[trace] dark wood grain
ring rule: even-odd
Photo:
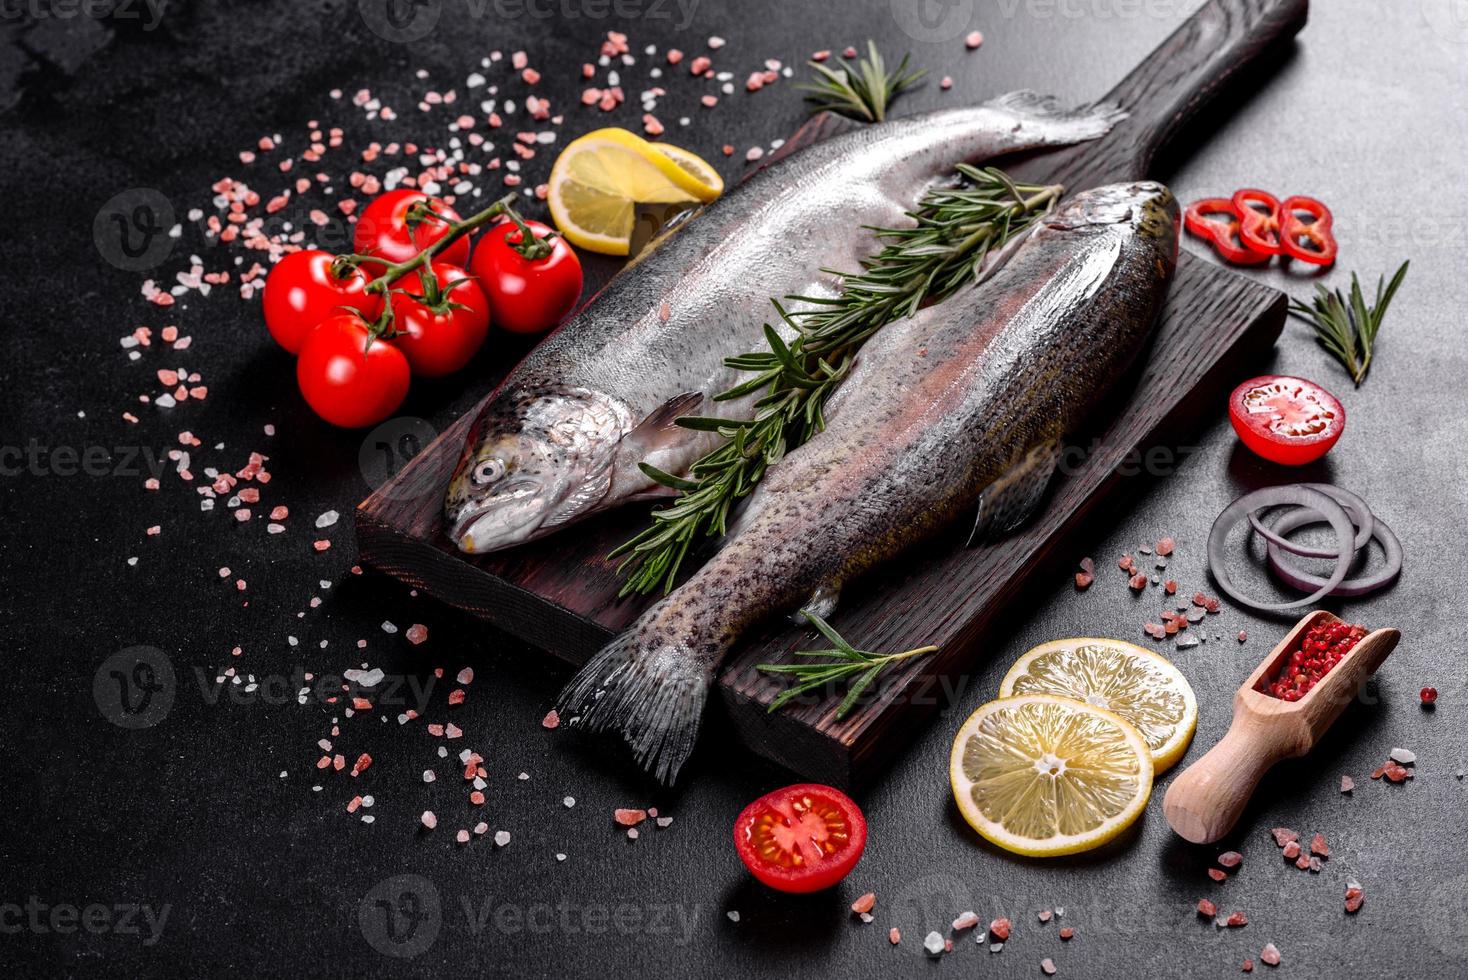
[[[1208,411],[1245,363],[1271,348],[1284,324],[1285,295],[1184,253],[1148,357],[1110,400],[1085,444],[1099,447],[1057,477],[1043,511],[1026,529],[997,543],[967,551],[957,542],[925,548],[849,589],[833,621],[844,634],[868,649],[890,649],[915,640],[941,645],[940,653],[891,671],[869,699],[840,723],[833,719],[840,692],[770,714],[766,708],[781,688],[753,667],[758,663],[783,660],[811,638],[809,631],[780,621],[751,636],[720,672],[718,698],[738,739],[752,750],[811,778],[846,786],[860,784],[906,743],[902,731],[942,705],[977,654],[979,637],[1040,577],[1068,564],[1076,530],[1126,493],[1119,465],[1136,449],[1175,442]],[[441,495],[474,413],[450,427],[356,511],[361,560],[452,604],[464,608],[564,659],[580,664],[634,619],[650,600],[616,600],[619,580],[606,554],[645,524],[646,513],[636,506],[581,525],[577,529],[510,552],[473,558],[460,554],[442,534]],[[1304,25],[1308,0],[1212,0],[1109,94],[1131,114],[1104,140],[1016,161],[1013,170],[1029,180],[1058,180],[1073,188],[1144,176],[1155,154],[1228,79],[1259,66],[1264,53]],[[839,130],[845,121],[818,116],[796,133],[781,152],[790,152]]]

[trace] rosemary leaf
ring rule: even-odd
[[[880,246],[855,273],[826,270],[844,283],[837,297],[790,296],[771,300],[784,331],[765,325],[766,350],[733,354],[725,365],[752,376],[713,398],[723,402],[761,392],[753,419],[679,418],[680,427],[717,433],[726,441],[693,463],[685,480],[675,485],[651,473],[655,480],[682,493],[672,505],[652,512],[651,525],[611,554],[621,558],[622,596],[671,590],[683,561],[696,541],[726,533],[729,510],[759,483],[768,467],[825,427],[823,404],[849,372],[862,345],[883,327],[982,279],[990,256],[1050,210],[1063,193],[1061,186],[1018,185],[996,168],[957,167],[964,186],[931,190],[910,215],[911,227],[870,229]]]
[[[1339,289],[1332,291],[1317,283],[1315,297],[1310,304],[1292,300],[1290,312],[1311,325],[1319,344],[1341,363],[1357,387],[1366,379],[1374,356],[1374,345],[1385,315],[1410,266],[1410,262],[1404,262],[1387,286],[1383,275],[1378,280],[1374,302],[1368,307],[1357,275],[1352,273],[1349,295],[1343,295]]]
[[[937,651],[937,646],[926,646],[890,655],[858,650],[819,616],[805,609],[801,614],[833,645],[833,649],[795,651],[795,657],[822,658],[818,663],[811,660],[786,664],[757,664],[758,671],[779,676],[789,676],[796,682],[773,700],[768,710],[774,712],[800,696],[844,680],[852,680],[835,713],[835,720],[841,720],[849,713],[882,672],[894,663]]]
[[[904,55],[897,68],[889,72],[885,62],[873,41],[868,40],[868,56],[853,66],[834,68],[813,60],[807,64],[816,74],[815,81],[797,86],[811,93],[806,100],[812,104],[812,112],[829,111],[866,122],[880,122],[884,120],[888,106],[901,92],[912,87],[926,74],[926,70],[909,68],[910,56]]]

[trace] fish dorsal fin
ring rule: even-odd
[[[833,581],[819,586],[811,595],[802,608],[791,616],[792,621],[799,625],[805,625],[808,621],[805,614],[810,613],[823,620],[829,619],[839,604],[840,583]]]
[[[965,546],[972,547],[977,541],[1001,537],[1013,531],[1025,523],[1040,506],[1059,457],[1059,442],[1052,441],[1033,448],[1011,469],[981,492],[974,527]]]
[[[674,439],[682,431],[676,425],[676,419],[688,415],[704,402],[704,393],[697,391],[687,391],[675,396],[652,411],[626,437],[630,444],[636,447],[638,458],[644,458]]]

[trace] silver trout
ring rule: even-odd
[[[446,494],[447,532],[464,552],[483,553],[529,541],[601,510],[663,491],[637,467],[640,461],[677,474],[716,444],[716,435],[675,427],[672,420],[687,414],[751,417],[757,396],[715,407],[712,397],[748,377],[725,366],[724,358],[764,347],[763,324],[775,319],[771,298],[836,295],[840,278],[822,269],[856,269],[876,246],[868,226],[896,227],[935,183],[950,178],[957,163],[984,160],[1004,153],[1089,140],[1105,134],[1123,114],[1111,107],[1068,110],[1034,93],[1019,91],[980,106],[944,110],[884,123],[816,144],[758,173],[706,208],[612,280],[589,305],[532,352],[507,378],[473,424]]]
[[[683,585],[652,607],[585,665],[559,696],[560,715],[582,729],[619,731],[642,766],[671,783],[693,748],[707,694],[719,663],[748,628],[771,615],[806,607],[828,614],[842,585],[948,527],[993,537],[1017,528],[1042,500],[1065,435],[1074,431],[1144,346],[1174,273],[1177,250],[1177,206],[1167,187],[1144,182],[1103,187],[1077,195],[1045,219],[985,283],[877,332],[860,353],[851,374],[827,404],[827,427],[776,465],[746,502],[722,548]]]

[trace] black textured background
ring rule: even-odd
[[[241,167],[236,154],[271,132],[299,151],[308,119],[346,127],[352,151],[372,137],[442,145],[451,111],[413,108],[426,88],[456,88],[489,50],[528,50],[569,135],[608,122],[637,127],[647,43],[701,53],[710,34],[729,39],[714,60],[740,81],[767,56],[797,65],[809,51],[877,38],[892,53],[909,48],[936,79],[903,103],[909,111],[1029,85],[1075,101],[1099,97],[1196,5],[1164,0],[951,0],[918,29],[905,0],[828,3],[559,3],[550,17],[447,0],[438,26],[416,44],[391,43],[368,30],[355,2],[243,2],[169,3],[155,26],[144,4],[103,4],[95,20],[62,3],[0,4],[0,269],[0,404],[4,446],[105,447],[115,466],[131,446],[166,451],[185,428],[203,439],[194,464],[238,468],[251,448],[270,454],[274,478],[257,513],[288,503],[287,534],[197,511],[194,493],[169,474],[151,495],[139,476],[9,472],[0,479],[6,778],[0,800],[0,957],[17,975],[671,974],[1034,975],[1046,955],[1068,976],[1225,976],[1273,940],[1292,976],[1462,976],[1468,965],[1461,732],[1465,386],[1463,269],[1468,21],[1452,0],[1334,0],[1318,3],[1292,57],[1240,99],[1213,111],[1162,172],[1184,201],[1252,184],[1331,202],[1344,250],[1332,286],[1354,267],[1372,278],[1410,256],[1414,268],[1385,329],[1373,377],[1357,392],[1293,322],[1271,367],[1322,379],[1344,398],[1351,424],[1327,463],[1309,473],[1363,493],[1402,536],[1409,564],[1397,589],[1345,609],[1357,621],[1402,627],[1405,639],[1374,685],[1310,758],[1275,770],[1229,841],[1246,855],[1240,872],[1219,886],[1204,877],[1214,849],[1184,846],[1160,818],[1160,788],[1139,827],[1100,853],[1048,863],[1018,859],[982,844],[954,812],[944,771],[952,732],[1028,645],[1057,635],[1134,635],[1153,604],[1133,602],[1112,566],[1117,555],[1169,532],[1180,541],[1172,572],[1188,590],[1205,586],[1201,542],[1214,515],[1242,489],[1286,478],[1236,450],[1221,407],[1168,474],[1131,480],[1124,507],[1075,548],[1102,565],[1099,585],[1079,596],[1062,578],[1013,616],[952,704],[862,801],[873,828],[867,855],[849,881],[825,895],[781,898],[747,879],[728,840],[736,810],[789,775],[706,743],[680,791],[655,794],[612,758],[566,744],[537,725],[565,673],[536,652],[375,574],[352,576],[351,508],[366,490],[355,437],[315,422],[295,395],[292,366],[231,286],[160,312],[139,297],[143,277],[170,280],[196,251],[212,271],[243,252],[202,242],[191,228],[155,270],[129,273],[103,261],[91,229],[104,202],[125,188],[156,188],[183,217],[222,175],[243,177],[268,197],[287,181],[268,164]],[[366,774],[317,776],[315,746],[341,708],[279,696],[292,670],[334,674],[365,661],[424,683],[442,666],[425,714],[459,723],[491,773],[483,816],[469,814],[451,761],[439,762],[420,722],[400,729],[391,707],[343,720],[335,751],[375,756]],[[702,112],[682,79],[657,111],[674,139],[736,176],[745,148],[789,134],[803,113],[789,81]],[[1227,639],[1176,655],[1203,702],[1195,757],[1227,727],[1229,694],[1283,628],[1228,608],[1213,624]],[[93,697],[93,677],[112,654],[139,643],[162,649],[176,676],[168,716],[141,732],[109,724]],[[608,28],[628,31],[639,65],[623,70],[630,102],[610,118],[577,106],[578,72]],[[403,412],[442,426],[464,410],[520,350],[501,342],[462,379],[416,388]],[[920,939],[968,909],[1016,919],[1015,936],[997,957],[962,936],[952,957],[926,964]],[[156,941],[117,927],[66,930],[49,908],[168,907]],[[201,371],[211,396],[167,412],[135,402],[159,366]],[[1335,850],[1319,876],[1281,865],[1267,827],[1326,832]],[[192,349],[128,361],[117,340],[142,323],[192,335]],[[425,913],[391,939],[374,899],[411,874]],[[274,685],[272,696],[211,700],[199,686],[228,664]],[[653,803],[676,821],[631,843],[609,819],[612,807]],[[1395,744],[1419,753],[1418,778],[1395,788],[1365,778]],[[371,123],[327,92],[368,87],[399,109],[396,123]],[[1247,928],[1218,932],[1191,910],[1201,895],[1249,914]],[[514,835],[508,847],[453,844],[452,831],[479,818]],[[326,554],[311,551],[312,517],[331,507],[344,513]],[[1060,905],[1078,937],[1064,945],[1033,911]],[[382,619],[431,627],[421,648],[380,631]],[[475,667],[467,705],[445,708],[454,671]],[[874,924],[857,923],[845,906],[867,889],[879,894]],[[1340,901],[1348,877],[1365,884],[1366,908],[1347,918]],[[1304,296],[1311,277],[1274,271],[1250,273]],[[373,826],[344,811],[353,792],[374,794]],[[1421,711],[1415,692],[1429,682],[1443,693],[1436,713]],[[357,163],[346,149],[322,164],[339,179]],[[241,595],[215,575],[222,564],[250,583]],[[971,27],[988,35],[975,55],[960,40]],[[423,833],[416,816],[437,809],[440,829]],[[543,150],[526,173],[543,176],[554,154]],[[1342,772],[1357,779],[1353,798],[1336,791]]]

